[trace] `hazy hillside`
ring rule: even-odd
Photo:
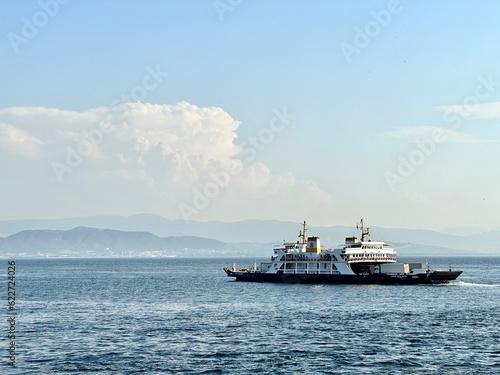
[[[0,254],[23,254],[27,256],[112,256],[172,256],[186,253],[188,249],[200,251],[207,250],[211,251],[224,249],[228,244],[217,240],[188,236],[170,237],[162,238],[147,232],[130,232],[82,227],[78,227],[67,231],[59,230],[25,230],[5,238],[0,239]]]

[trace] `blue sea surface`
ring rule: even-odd
[[[0,374],[80,374],[85,373],[112,374],[165,374],[176,373],[209,374],[259,374],[500,374],[500,258],[452,258],[452,267],[465,270],[459,279],[447,285],[392,286],[382,285],[315,285],[236,282],[226,276],[222,268],[233,264],[234,259],[16,259],[16,368],[8,366],[8,349],[7,296],[5,291],[0,348],[3,352],[0,368]],[[431,268],[448,269],[449,258],[430,258]],[[7,260],[0,272],[7,291]],[[237,266],[251,266],[254,259],[238,259]],[[401,257],[400,261],[418,261]]]

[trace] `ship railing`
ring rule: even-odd
[[[367,261],[372,262],[376,261],[377,262],[396,262],[398,258],[394,257],[376,257],[372,256],[360,257],[355,257],[345,256],[344,259],[345,261],[354,262],[365,262]]]
[[[316,270],[298,269],[285,269],[283,273],[286,274],[340,274],[340,271],[336,270],[319,270],[321,271]]]
[[[334,261],[338,261],[337,257],[335,255],[331,254],[321,254],[317,256],[313,257],[306,255],[308,253],[300,253],[292,254],[288,253],[283,257],[282,256],[281,261]]]

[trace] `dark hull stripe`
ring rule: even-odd
[[[428,274],[408,275],[389,275],[385,274],[357,275],[351,275],[309,274],[273,274],[245,272],[234,272],[229,269],[225,269],[226,273],[231,277],[235,277],[237,281],[270,282],[285,283],[346,284],[404,284],[408,285],[446,283],[457,278],[463,271],[435,271]]]

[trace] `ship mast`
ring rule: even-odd
[[[363,242],[365,239],[365,237],[369,237],[370,235],[370,228],[364,228],[364,226],[363,217],[358,224],[356,226],[357,229],[361,229],[361,241]]]
[[[302,224],[303,229],[300,231],[299,232],[299,236],[302,240],[301,244],[306,244],[307,242],[306,237],[306,233],[307,229],[306,226],[307,224],[305,220],[304,221]]]

